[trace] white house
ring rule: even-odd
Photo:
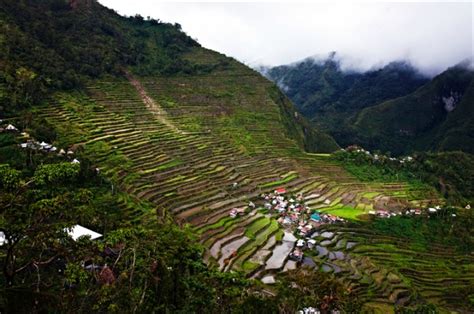
[[[69,229],[66,229],[67,232],[73,239],[75,241],[82,236],[89,236],[91,240],[93,240],[102,237],[102,235],[98,233],[79,225],[76,225]]]
[[[12,124],[8,124],[8,125],[5,129],[5,130],[12,131],[18,131],[18,129],[14,126]]]
[[[7,242],[5,234],[3,231],[0,231],[0,246],[2,246]]]

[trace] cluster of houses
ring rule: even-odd
[[[296,313],[301,314],[321,314],[321,312],[319,309],[312,307],[307,307],[300,310]],[[324,311],[324,313],[336,314],[340,314],[340,311],[338,310],[333,310],[331,311]]]
[[[278,188],[272,193],[266,194],[262,194],[261,197],[264,201],[264,206],[269,212],[278,216],[277,222],[284,227],[293,229],[296,234],[300,239],[296,241],[296,247],[289,253],[288,257],[292,260],[300,262],[304,259],[304,248],[312,249],[316,244],[316,240],[310,238],[321,225],[339,223],[346,221],[341,218],[331,214],[314,211],[305,205],[303,194],[297,194],[296,196],[288,195],[286,189],[282,188]]]
[[[71,150],[60,149],[58,152],[58,148],[50,144],[43,141],[44,142],[39,142],[32,139],[31,139],[26,142],[20,144],[20,147],[24,149],[28,149],[32,150],[39,151],[46,153],[57,153],[58,156],[66,157],[70,157],[74,155],[74,152]],[[81,162],[77,159],[75,158],[70,162],[74,164],[78,164]]]
[[[427,213],[428,215],[433,214],[435,214],[442,210],[442,206],[438,205],[433,207],[428,207],[426,211],[421,210],[423,209],[417,208],[411,209],[407,209],[404,211],[391,212],[386,210],[380,209],[382,210],[372,210],[368,212],[370,216],[371,215],[375,216],[379,218],[388,218],[405,215],[406,216],[419,216]],[[452,213],[451,215],[456,218],[456,214]],[[466,208],[466,209],[470,208],[469,204]]]
[[[264,207],[271,213],[278,215],[277,221],[283,226],[286,227],[296,226],[298,235],[305,237],[309,236],[314,232],[316,228],[323,224],[328,224],[340,222],[344,222],[344,220],[336,216],[329,214],[316,211],[312,212],[312,210],[304,204],[304,199],[302,193],[295,196],[286,196],[287,192],[285,188],[278,188],[272,193],[266,194],[262,194],[261,197],[264,201]]]
[[[321,225],[345,222],[345,220],[337,216],[330,214],[312,210],[304,204],[304,198],[302,193],[295,195],[289,195],[284,187],[280,187],[269,193],[260,195],[263,202],[263,206],[271,215],[276,216],[279,224],[285,228],[291,229],[296,236],[301,237],[296,242],[294,249],[289,253],[288,257],[292,260],[299,262],[303,260],[304,255],[303,250],[310,249],[314,248],[316,244],[316,240],[312,239],[311,237]],[[249,202],[247,207],[233,208],[229,213],[230,217],[235,218],[246,214],[248,209],[252,210],[257,207],[254,202]]]
[[[402,158],[389,157],[384,155],[373,154],[369,151],[362,148],[356,145],[351,145],[353,146],[350,146],[345,149],[341,149],[341,151],[345,151],[346,152],[362,154],[376,162],[387,161],[396,162],[402,164],[409,163],[414,161],[413,157],[409,156],[406,156]]]
[[[301,239],[301,238],[296,241],[295,247],[288,255],[289,259],[298,262],[302,262],[304,257],[304,252],[306,249],[311,250],[315,248],[317,244],[316,240],[312,238],[315,233],[313,232],[314,233],[309,236],[305,237],[305,239]]]
[[[372,210],[368,212],[369,215],[373,215],[378,217],[381,218],[390,218],[395,216],[402,215],[402,213],[400,212],[391,212],[386,210],[380,209],[382,210]],[[421,210],[417,209],[416,212],[418,215],[418,211],[420,215],[421,214]]]
[[[25,132],[21,132],[21,136],[27,141],[19,144],[20,148],[43,152],[46,153],[57,153],[58,156],[65,156],[70,157],[74,155],[74,152],[71,150],[59,149],[51,144],[43,141],[41,142],[35,140],[31,138],[29,134]],[[9,132],[18,133],[20,132],[18,128],[11,124],[9,124],[4,127],[0,127],[0,132]],[[74,158],[71,162],[75,164],[81,163],[80,161]],[[0,118],[0,124],[2,121]]]
[[[56,152],[58,151],[57,147],[56,147],[51,144],[45,142],[41,142],[31,139],[30,139],[25,142],[20,144],[19,144],[21,148],[35,150],[50,153]],[[67,153],[63,150],[60,151],[63,155]]]

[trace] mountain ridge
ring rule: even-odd
[[[395,121],[403,118],[403,114],[394,110],[385,118],[375,108],[381,108],[383,103],[392,101],[416,93],[418,89],[430,84],[441,84],[435,83],[445,78],[445,84],[456,84],[447,82],[448,78],[453,81],[451,73],[456,69],[465,69],[465,73],[472,73],[465,61],[430,79],[424,76],[409,63],[401,61],[392,62],[382,68],[361,73],[342,70],[339,63],[333,55],[326,60],[316,62],[311,59],[306,59],[288,66],[280,66],[265,70],[263,74],[278,84],[282,89],[295,103],[298,109],[315,125],[329,133],[343,146],[358,144],[373,150],[378,149],[398,154],[409,153],[415,150],[455,150],[459,149],[472,152],[469,147],[470,139],[463,146],[461,143],[453,144],[453,137],[445,137],[442,133],[447,133],[446,125],[457,125],[453,121],[444,126],[438,125],[439,131],[416,133],[421,139],[409,138],[399,138],[393,130],[389,131],[390,121]],[[436,106],[440,124],[443,106],[454,112],[453,102],[460,102],[463,94],[458,91],[447,92],[438,98],[444,103]],[[417,103],[420,109],[430,115],[428,106],[423,106],[427,102],[420,99]],[[463,122],[467,126],[463,136],[469,139],[469,123]],[[460,70],[454,74],[461,76],[466,75]],[[381,122],[376,126],[371,122],[375,119]],[[449,120],[459,115],[451,114]],[[433,141],[444,142],[438,146]],[[410,137],[410,131],[406,130],[406,135]],[[391,134],[398,139],[390,139]],[[416,122],[412,120],[412,128]],[[457,128],[458,134],[461,128]]]
[[[355,126],[363,136],[370,136],[370,132],[375,133],[385,132],[400,142],[399,146],[394,146],[398,152],[403,145],[412,146],[410,150],[460,150],[473,153],[473,122],[471,113],[474,102],[472,95],[474,72],[459,66],[455,66],[442,73],[413,93],[399,98],[387,101],[373,107],[362,110],[356,117]],[[371,121],[379,121],[377,126]],[[394,119],[394,117],[405,117],[402,119]]]
[[[0,16],[3,20],[5,40],[1,42],[0,65],[1,72],[0,77],[0,116],[12,114],[14,110],[27,108],[33,104],[43,102],[52,91],[82,88],[90,80],[106,75],[124,76],[124,69],[129,67],[133,73],[141,76],[152,75],[191,75],[201,73],[205,74],[220,68],[233,67],[237,63],[230,58],[211,58],[202,62],[185,58],[186,53],[195,48],[200,48],[199,44],[184,33],[179,24],[164,23],[154,19],[147,20],[140,16],[126,18],[94,1],[85,1],[73,2],[58,0],[41,1],[4,1],[0,6]],[[286,131],[289,136],[294,136],[299,145],[311,151],[331,152],[339,147],[330,136],[318,130],[305,121],[305,117],[295,117],[293,106],[285,97],[277,96],[278,104],[285,117],[283,127],[289,127]],[[44,18],[44,14],[51,16],[54,20]],[[81,23],[81,28],[73,27],[76,23]]]

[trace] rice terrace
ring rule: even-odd
[[[34,104],[18,103],[16,108],[1,107],[0,159],[2,222],[1,258],[6,280],[1,280],[5,297],[0,297],[0,312],[12,312],[23,295],[28,295],[19,312],[64,311],[74,305],[79,311],[120,312],[195,312],[206,308],[211,312],[255,312],[260,306],[269,312],[300,313],[471,313],[474,308],[474,266],[472,222],[472,178],[469,166],[455,175],[445,166],[457,160],[471,166],[469,156],[406,153],[394,156],[356,146],[340,147],[330,134],[315,127],[270,79],[232,58],[204,48],[185,35],[178,26],[139,17],[122,17],[94,1],[46,1],[43,5],[36,1],[7,1],[0,6],[2,19],[14,28],[24,50],[29,51],[26,37],[36,38],[34,45],[58,55],[64,53],[43,43],[43,37],[25,30],[28,20],[12,16],[22,7],[31,5],[30,22],[41,20],[32,10],[43,6],[59,19],[51,24],[53,34],[69,18],[86,23],[73,31],[82,33],[95,32],[90,40],[100,42],[94,47],[79,41],[76,49],[97,49],[97,54],[112,60],[109,68],[84,68],[66,65],[74,59],[56,61],[81,79],[76,88],[53,87]],[[20,54],[10,59],[27,71],[44,71],[51,77],[62,77],[47,65],[39,65]],[[94,230],[96,239],[69,239],[66,231],[78,223]],[[2,79],[0,86],[4,102],[11,91],[8,78]],[[473,95],[473,74],[464,95]],[[64,167],[47,174],[48,164]],[[20,208],[35,208],[23,218]],[[64,56],[83,55],[72,48]],[[66,33],[57,41],[70,44]],[[66,205],[77,213],[61,213]],[[0,41],[3,46],[14,42],[15,38]],[[23,225],[14,228],[13,222],[25,219]],[[56,306],[54,293],[63,298]],[[107,51],[114,43],[118,46],[113,52]]]

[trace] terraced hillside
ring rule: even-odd
[[[26,1],[4,0],[0,3],[1,36],[0,45],[0,105],[2,140],[3,186],[10,185],[10,178],[23,187],[18,192],[7,186],[6,203],[19,202],[5,212],[17,239],[27,243],[8,242],[6,260],[13,272],[24,271],[24,278],[4,281],[9,286],[0,299],[19,312],[50,311],[67,296],[64,304],[81,312],[87,304],[94,311],[111,312],[124,306],[132,311],[190,311],[210,302],[210,309],[225,308],[233,304],[253,306],[257,290],[276,297],[255,300],[278,304],[283,287],[270,285],[292,270],[305,267],[334,274],[320,277],[334,284],[337,278],[337,295],[347,289],[356,293],[342,296],[364,303],[365,310],[389,314],[397,305],[420,306],[433,302],[443,310],[471,312],[474,302],[470,216],[463,219],[450,214],[438,220],[413,209],[418,218],[399,214],[402,209],[444,203],[434,189],[420,183],[360,181],[345,171],[330,153],[340,148],[333,138],[309,125],[277,87],[252,70],[230,58],[205,49],[180,30],[182,26],[139,16],[125,18],[93,1]],[[57,233],[65,229],[62,212],[67,207],[73,225],[79,222],[104,235],[104,242],[83,243],[58,245]],[[47,193],[50,187],[31,180],[45,162],[54,177],[71,163],[75,173],[80,163],[82,182],[62,182],[60,193]],[[293,312],[304,305],[323,306],[327,302],[319,294],[290,306]],[[240,271],[254,282],[229,280],[216,271]],[[25,229],[25,208],[43,227]],[[108,246],[90,265],[95,273],[84,274],[84,261]],[[78,194],[82,200],[71,207],[61,199]],[[226,298],[242,287],[237,302],[220,302]],[[372,211],[378,210],[392,219],[372,219]],[[87,226],[92,213],[104,221]],[[76,285],[76,278],[90,277],[90,282]],[[458,183],[470,174],[458,180],[458,169],[449,174]],[[323,286],[316,283],[301,288],[317,290]],[[194,232],[201,245],[195,245],[188,231]],[[212,270],[199,263],[201,247],[204,260]],[[435,166],[450,163],[447,156]],[[193,254],[182,259],[182,249]],[[186,270],[176,280],[177,268]],[[182,231],[173,223],[190,226]],[[70,186],[81,190],[69,195]],[[467,165],[471,159],[466,157],[460,165]],[[104,265],[97,275],[95,265]],[[205,284],[197,289],[193,285],[197,282]],[[88,191],[95,195],[89,203]],[[283,309],[293,300],[282,302]],[[449,181],[439,183],[449,188]]]
[[[430,249],[426,250],[414,246],[410,240],[393,236],[383,236],[372,230],[360,228],[325,226],[316,235],[317,243],[312,257],[316,264],[322,271],[333,272],[348,282],[352,290],[357,292],[358,297],[367,301],[365,308],[382,312],[388,312],[393,304],[402,305],[418,300],[438,304],[442,307],[458,309],[472,293],[472,287],[474,282],[473,257],[468,255],[463,255],[449,247],[434,244],[430,244]]]
[[[58,94],[51,105],[39,110],[39,114],[56,126],[61,136],[62,145],[74,145],[78,156],[87,156],[121,191],[152,205],[160,219],[168,217],[179,223],[192,225],[206,249],[205,260],[223,270],[240,270],[257,279],[297,267],[296,263],[288,260],[288,253],[293,249],[296,239],[274,219],[258,208],[248,210],[249,201],[258,201],[260,195],[283,185],[290,194],[303,193],[307,206],[350,219],[358,219],[373,209],[396,209],[427,204],[438,197],[431,190],[415,188],[401,182],[387,183],[361,183],[327,159],[327,155],[303,153],[300,143],[285,129],[285,108],[272,84],[254,72],[232,61],[227,69],[197,76],[157,77],[110,79],[91,82],[85,94]],[[304,264],[339,273],[367,300],[375,296],[377,304],[409,303],[409,298],[414,292],[426,299],[448,303],[451,297],[443,297],[443,280],[449,280],[459,287],[472,283],[472,276],[460,279],[462,272],[472,273],[471,259],[453,255],[443,249],[425,254],[403,248],[403,242],[395,238],[371,238],[370,231],[331,226],[330,237],[322,229],[318,240],[319,254],[306,258]],[[446,267],[452,268],[452,278],[429,283],[425,282],[430,272],[442,274]],[[153,219],[155,213],[130,212],[130,223],[139,223],[144,219]],[[247,215],[231,219],[229,212],[235,208],[247,208]],[[223,56],[203,51],[189,57],[198,62],[204,52],[219,60]],[[413,267],[406,264],[396,264],[399,258],[392,259],[392,253],[401,259],[413,261]],[[430,269],[429,257],[436,261]],[[341,251],[331,255],[329,248]],[[465,266],[455,267],[455,261]],[[128,210],[125,202],[121,210]],[[387,246],[393,251],[383,251]]]

